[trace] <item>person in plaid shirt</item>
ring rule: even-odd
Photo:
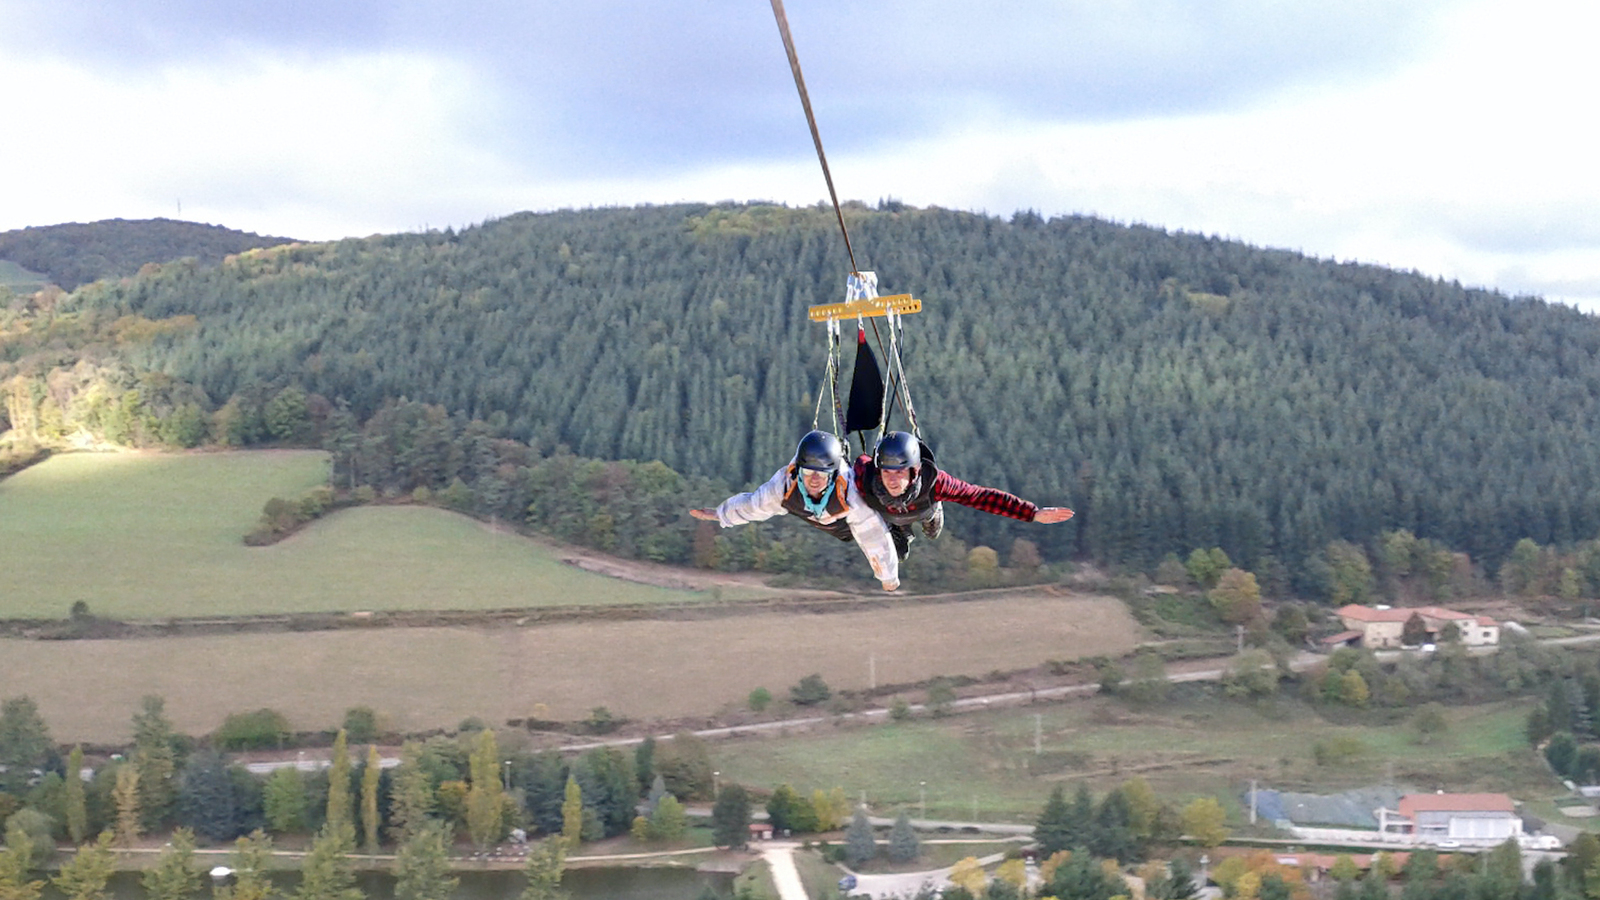
[[[1042,507],[1001,490],[967,483],[937,468],[931,451],[911,433],[891,432],[881,438],[872,456],[861,455],[854,464],[855,481],[864,502],[881,516],[887,525],[898,556],[905,559],[912,539],[910,525],[920,522],[923,532],[931,538],[937,537],[943,526],[942,502],[946,500],[986,512],[1026,521],[1051,524],[1065,521],[1073,516],[1073,511],[1065,507]]]

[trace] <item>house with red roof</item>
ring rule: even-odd
[[[1347,631],[1338,636],[1342,643],[1353,641],[1358,633],[1360,646],[1375,649],[1400,649],[1406,623],[1414,617],[1419,618],[1427,635],[1427,643],[1435,643],[1448,625],[1454,624],[1461,642],[1467,646],[1492,646],[1499,642],[1500,624],[1490,617],[1473,615],[1435,606],[1425,607],[1371,607],[1349,604],[1336,611]]]
[[[1497,844],[1513,837],[1520,839],[1523,833],[1522,819],[1516,811],[1514,802],[1508,795],[1487,793],[1439,793],[1408,794],[1401,797],[1397,810],[1379,809],[1377,813],[1380,833],[1409,835],[1418,843],[1439,843],[1454,842],[1479,846]]]

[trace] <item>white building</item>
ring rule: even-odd
[[[1380,833],[1410,835],[1418,844],[1457,842],[1464,844],[1483,845],[1498,844],[1511,837],[1522,838],[1522,819],[1516,812],[1514,803],[1508,795],[1480,793],[1454,794],[1441,792],[1432,794],[1407,794],[1400,799],[1397,810],[1377,809]]]

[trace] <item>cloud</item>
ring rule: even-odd
[[[228,69],[171,67],[113,81],[58,63],[17,64],[0,58],[0,79],[13,84],[24,78],[40,89],[10,99],[8,117],[29,123],[30,140],[9,142],[0,171],[0,187],[9,199],[5,228],[75,219],[177,215],[236,227],[296,237],[343,236],[351,228],[380,231],[426,224],[410,218],[433,199],[460,204],[477,194],[483,216],[500,211],[488,192],[508,174],[507,165],[475,148],[470,136],[485,113],[473,75],[447,62],[402,54],[370,54],[327,59],[237,58]]]
[[[937,0],[790,0],[788,11],[841,196],[997,212],[1085,213],[1364,261],[1574,301],[1600,300],[1599,168],[1593,165],[1588,111],[1600,106],[1588,41],[1600,28],[1600,8],[1553,0],[1357,0],[1353,2],[1013,0],[999,5]],[[214,0],[0,0],[0,81],[30,86],[0,98],[15,138],[0,146],[0,229],[75,219],[175,215],[258,231],[313,239],[475,222],[525,209],[656,202],[764,199],[808,205],[827,196],[768,5],[757,1],[471,0],[447,6],[420,0],[291,0],[267,6]]]
[[[1,41],[118,77],[151,69],[227,67],[238,54],[298,60],[385,53],[420,55],[471,70],[499,99],[494,140],[509,153],[535,161],[552,174],[575,175],[621,164],[661,172],[718,160],[782,157],[805,131],[768,5],[737,0],[685,4],[638,0],[588,0],[584,3],[481,1],[464,3],[288,0],[268,5],[202,0],[119,0],[116,16],[82,0],[1,0],[12,37]],[[1305,80],[1374,78],[1410,55],[1438,3],[1332,2],[1283,4],[1274,0],[1225,0],[1199,5],[1176,0],[974,3],[951,0],[896,0],[874,5],[829,1],[791,4],[789,13],[829,144],[843,150],[869,148],[943,132],[964,119],[1026,116],[1055,121],[1107,120],[1228,108]]]

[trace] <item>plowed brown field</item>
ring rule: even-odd
[[[371,706],[393,730],[410,732],[453,727],[470,715],[496,726],[519,716],[579,721],[600,705],[619,716],[645,720],[711,716],[763,685],[777,696],[814,671],[837,690],[920,681],[939,675],[974,675],[1032,667],[1049,660],[1127,653],[1139,641],[1140,630],[1119,600],[1095,596],[1066,596],[1042,591],[962,602],[921,603],[911,598],[888,607],[821,613],[771,612],[688,621],[666,620],[558,623],[530,626],[393,628],[79,641],[0,640],[0,696],[32,695],[59,742],[115,743],[129,739],[131,717],[146,693],[165,697],[167,713],[181,731],[197,735],[212,732],[228,714],[268,707],[285,714],[297,731],[336,727],[350,706]]]

